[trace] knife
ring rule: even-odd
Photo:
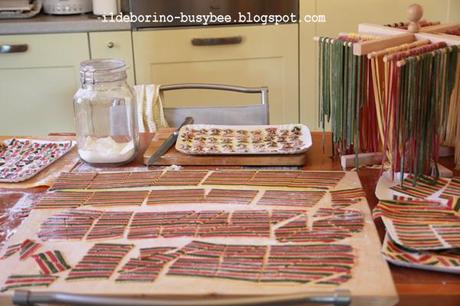
[[[186,125],[193,124],[194,121],[192,117],[186,117],[184,121],[182,123],[161,145],[156,151],[149,159],[147,163],[147,166],[151,166],[175,144],[179,134],[180,129],[184,126]]]

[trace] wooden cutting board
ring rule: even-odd
[[[173,146],[169,151],[158,160],[154,165],[162,166],[167,165],[198,166],[202,165],[219,166],[301,166],[305,165],[307,158],[307,153],[295,154],[258,155],[189,155],[178,152]],[[175,129],[161,129],[155,135],[143,156],[144,164],[146,164],[151,155],[159,148],[164,141]]]

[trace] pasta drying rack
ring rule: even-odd
[[[407,30],[388,26],[366,23],[362,23],[358,25],[358,34],[367,36],[380,37],[376,39],[361,41],[353,44],[353,54],[359,56],[366,55],[369,57],[378,55],[380,51],[389,48],[424,40],[428,40],[432,43],[444,42],[448,46],[456,45],[460,46],[460,36],[447,34],[450,30],[460,31],[460,23],[437,24],[424,27],[419,26],[423,11],[419,5],[420,9],[419,16],[413,18],[409,12],[409,18],[410,22]],[[358,166],[381,163],[384,153],[380,152],[370,153],[347,154],[341,155],[341,164],[343,169]],[[438,164],[438,166],[441,176],[449,177],[452,176],[452,171]],[[440,156],[450,156],[452,153],[451,148],[440,146]],[[321,37],[314,37],[314,41],[319,41]],[[340,33],[340,35],[347,35],[347,33]]]

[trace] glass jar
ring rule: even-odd
[[[114,59],[96,59],[82,62],[80,66],[81,87],[74,96],[74,107],[76,126],[78,152],[81,159],[90,164],[98,166],[115,166],[124,164],[133,160],[138,153],[139,141],[137,126],[137,114],[135,97],[132,90],[127,83],[126,66],[124,60]]]

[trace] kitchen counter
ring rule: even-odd
[[[32,18],[22,19],[0,19],[0,35],[13,34],[29,34],[52,33],[86,32],[111,31],[130,30],[131,26],[131,23],[104,22],[97,16],[91,14],[62,16],[56,16],[40,14]]]

